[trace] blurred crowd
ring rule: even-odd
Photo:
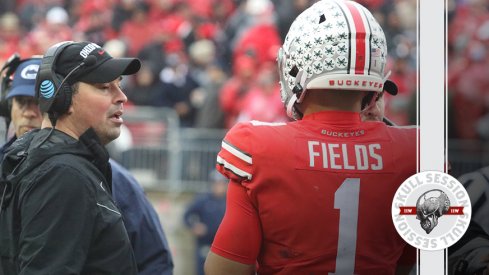
[[[452,0],[450,4],[448,38],[448,81],[449,103],[449,138],[475,140],[489,140],[489,51],[489,0]]]
[[[276,70],[276,54],[293,19],[303,10],[312,4],[313,0],[73,0],[2,0],[0,4],[0,63],[16,51],[23,57],[43,53],[50,45],[63,40],[89,40],[105,47],[114,56],[134,56],[142,59],[143,67],[138,74],[124,81],[125,89],[131,104],[173,108],[178,115],[181,127],[228,128],[239,121],[255,119],[270,122],[287,121],[283,105],[280,101],[278,78]],[[358,0],[370,9],[382,26],[387,37],[389,52],[387,71],[391,71],[390,77],[399,87],[399,94],[395,97],[386,96],[387,109],[385,114],[393,121],[401,125],[414,123],[416,80],[416,0]],[[481,8],[471,6],[476,0],[464,0],[459,5],[463,15],[454,14],[452,21],[455,28],[467,34],[477,27],[483,28],[484,15]],[[469,54],[475,58],[473,62],[486,62],[487,58],[481,58],[481,49],[475,43],[470,54],[466,43],[471,37],[459,38],[450,39],[451,57],[463,56]],[[453,61],[462,72],[467,73],[465,63]],[[461,86],[461,77],[451,80]]]

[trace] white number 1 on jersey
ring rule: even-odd
[[[356,247],[359,199],[360,183],[360,178],[347,178],[340,186],[335,193],[334,202],[334,207],[340,211],[339,227],[339,231],[336,262],[336,268],[334,273],[329,273],[329,275],[354,275]]]

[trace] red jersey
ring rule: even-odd
[[[300,121],[274,124],[257,122],[241,123],[230,129],[223,141],[217,160],[217,169],[231,180],[228,191],[226,213],[211,248],[214,253],[229,259],[246,264],[257,264],[258,274],[394,274],[397,263],[407,245],[397,233],[391,218],[391,204],[397,189],[404,180],[416,173],[416,128],[389,127],[379,122],[361,122],[359,113],[326,111],[306,116]]]

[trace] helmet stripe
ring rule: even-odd
[[[351,31],[352,26],[350,24],[350,20],[346,20],[346,24],[348,28],[348,44],[349,42],[348,51],[348,64],[346,70],[346,74],[350,74],[350,70],[352,65],[354,66],[354,64],[352,64],[352,59],[351,54],[352,56],[352,50],[354,50],[354,46],[352,42],[352,36],[351,38],[352,29]],[[344,1],[335,1],[335,4],[338,5],[345,18],[348,18],[347,12],[346,12],[344,7],[341,3]]]
[[[365,9],[361,9],[362,14],[365,19],[366,24],[368,31],[368,43],[365,44],[368,45],[366,49],[366,74],[370,75],[371,66],[372,50],[372,46],[371,48],[372,42],[372,36],[373,38],[372,32],[373,34],[372,28],[370,24],[370,21],[366,18],[368,18],[365,12]]]
[[[354,39],[355,47],[355,65],[354,63],[355,70],[355,74],[365,74],[366,69],[365,66],[367,64],[367,60],[366,60],[369,56],[369,50],[366,42],[367,36],[366,28],[365,26],[364,19],[361,14],[357,6],[353,2],[347,1],[346,4],[349,10],[353,20],[355,28],[355,32],[353,32],[355,35]]]

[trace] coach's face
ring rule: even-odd
[[[40,128],[42,120],[42,116],[37,101],[34,97],[30,96],[14,96],[12,100],[12,104],[11,113],[12,124],[14,128],[16,137],[20,137],[22,135],[26,132],[33,129]]]
[[[121,78],[108,83],[87,84],[89,83],[79,82],[77,90],[73,96],[73,103],[70,109],[71,113],[71,120],[77,124],[79,128],[79,133],[83,133],[87,129],[91,127],[93,128],[104,145],[117,138],[120,134],[120,128],[123,122],[122,118],[123,110],[123,104],[127,102],[127,98],[120,87]]]

